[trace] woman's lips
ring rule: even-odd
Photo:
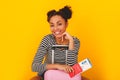
[[[56,31],[58,32],[54,32],[55,35],[60,35],[60,31]]]

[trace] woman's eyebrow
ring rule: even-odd
[[[50,24],[54,24],[55,23],[49,22]]]
[[[58,23],[62,21],[60,21],[60,20],[56,22]]]
[[[57,23],[62,22],[60,20],[55,23]],[[49,22],[51,24],[55,24],[53,22]]]

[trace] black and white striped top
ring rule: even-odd
[[[46,70],[46,64],[51,64],[52,62],[52,45],[56,45],[58,43],[56,43],[54,35],[50,34],[46,36],[42,39],[42,40],[35,56],[32,64],[32,69],[34,72],[38,72],[38,75],[42,75]],[[74,37],[73,37],[75,49],[73,50],[68,50],[67,53],[68,51],[67,56],[67,65],[71,65],[71,66],[75,64],[76,62],[77,64],[77,59],[78,51],[80,46],[80,42],[79,39],[78,39]],[[54,63],[65,64],[66,60],[65,50],[63,49],[56,48],[55,50],[54,57]],[[45,57],[45,61],[43,63],[43,61]]]

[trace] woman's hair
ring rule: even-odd
[[[72,10],[70,8],[72,7],[67,6],[63,7],[65,8],[59,9],[59,11],[53,10],[48,11],[47,15],[47,19],[48,23],[49,21],[52,16],[58,15],[61,16],[67,23],[67,20],[71,18],[72,16]]]

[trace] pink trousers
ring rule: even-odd
[[[45,72],[44,76],[44,80],[81,80],[81,76],[82,75],[78,74],[71,78],[68,73],[58,70],[49,70]]]

